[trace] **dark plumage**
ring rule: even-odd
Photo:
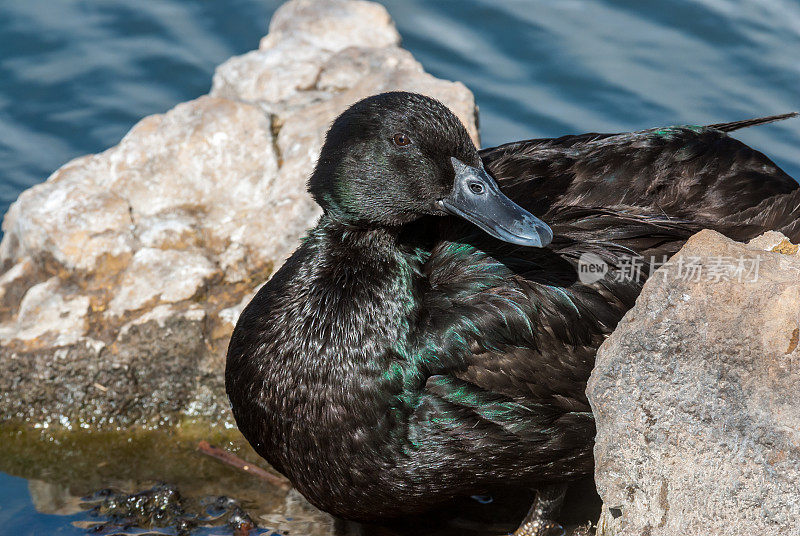
[[[634,302],[643,281],[580,283],[576,271],[577,258],[592,251],[614,266],[633,253],[648,257],[673,254],[695,231],[708,226],[742,240],[774,227],[797,239],[798,185],[766,157],[725,134],[739,124],[658,129],[628,134],[592,134],[514,143],[477,152],[460,122],[439,102],[410,93],[387,93],[358,102],[333,124],[308,188],[326,212],[293,255],[252,300],[239,319],[228,350],[226,385],[238,426],[252,446],[318,507],[348,519],[372,520],[422,511],[453,497],[487,492],[497,487],[532,487],[571,479],[591,472],[594,423],[584,392],[597,348]],[[492,186],[481,173],[481,161],[508,197],[550,225],[554,238],[548,247],[526,247],[495,239],[486,232],[519,243],[547,245],[549,232],[537,219],[497,198],[489,215],[456,200],[462,177],[480,204]],[[461,213],[488,231],[481,230],[452,213]]]

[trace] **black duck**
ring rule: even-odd
[[[798,239],[799,185],[764,155],[727,136],[727,132],[791,115],[703,127],[674,127],[622,134],[594,134],[518,142],[478,152],[458,119],[442,104],[417,94],[395,92],[370,97],[352,106],[333,123],[308,188],[325,213],[287,262],[258,293],[239,318],[228,349],[226,385],[237,424],[252,446],[318,507],[343,518],[372,521],[423,511],[454,497],[488,493],[497,488],[538,488],[543,492],[518,534],[537,534],[551,527],[542,520],[553,515],[565,482],[591,472],[594,423],[584,392],[596,351],[637,297],[644,280],[580,282],[575,269],[580,255],[592,251],[613,267],[635,254],[648,258],[674,254],[695,231],[709,226],[737,239],[748,239],[772,228]]]

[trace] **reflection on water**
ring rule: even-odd
[[[271,534],[274,527],[283,526],[293,533],[305,533],[313,536],[331,533],[324,530],[330,519],[304,503],[298,509],[297,500],[257,479],[199,453],[196,449],[197,440],[193,432],[144,431],[136,434],[113,432],[92,433],[68,432],[47,435],[40,431],[9,429],[1,429],[0,480],[0,534],[17,535],[52,534],[87,534],[87,528],[98,534],[142,533],[124,528],[131,520],[137,525],[148,526],[142,519],[149,519],[155,525],[148,533],[175,534],[175,527],[197,525],[192,534],[232,534],[228,522],[239,505],[264,528],[250,534]],[[250,460],[258,459],[238,435],[229,431],[213,434],[208,438]],[[219,500],[226,496],[235,497],[235,501]],[[265,523],[261,516],[268,516],[270,523]],[[308,527],[315,527],[316,531],[305,532]]]
[[[28,481],[28,491],[33,505],[38,513],[50,515],[69,515],[81,512],[81,498],[72,494],[67,486],[36,479],[32,479]]]
[[[134,534],[142,531],[123,528],[131,521],[135,527],[148,527],[147,534],[174,534],[181,525],[193,528],[191,534],[234,534],[228,522],[239,506],[260,528],[249,533],[314,536],[349,536],[366,535],[389,536],[487,536],[511,532],[530,504],[532,497],[518,494],[496,495],[493,501],[466,499],[448,506],[435,514],[405,520],[386,527],[368,526],[337,521],[308,504],[295,490],[286,491],[197,451],[198,435],[256,465],[266,466],[236,431],[199,432],[203,428],[181,427],[178,431],[100,432],[48,432],[7,428],[0,428],[0,534],[12,536],[47,534],[85,535],[90,528],[101,534]],[[599,512],[591,481],[575,486],[568,498],[565,519],[573,529],[585,524]]]
[[[134,434],[114,432],[69,432],[47,435],[39,431],[0,429],[0,444],[4,445],[0,459],[0,533],[14,536],[52,534],[84,535],[88,533],[111,534],[142,534],[135,526],[150,526],[143,519],[151,519],[154,524],[147,534],[176,534],[176,527],[197,525],[190,534],[233,534],[228,522],[233,511],[240,506],[261,528],[251,531],[251,535],[279,533],[318,536],[335,534],[333,519],[313,508],[294,491],[286,492],[239,470],[223,464],[198,452],[195,431],[145,431]],[[246,459],[263,463],[236,432],[224,431],[206,438]],[[134,528],[125,529],[126,520],[135,522]],[[350,532],[340,529],[339,534],[346,536]]]

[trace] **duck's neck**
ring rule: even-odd
[[[319,224],[309,235],[307,244],[314,252],[307,261],[311,270],[307,281],[308,301],[306,310],[312,323],[305,335],[311,339],[323,338],[318,341],[330,347],[330,352],[337,353],[336,361],[345,360],[351,363],[363,362],[377,359],[382,352],[381,345],[394,345],[408,336],[410,328],[409,322],[415,315],[421,277],[420,271],[427,254],[405,228],[362,228],[354,227],[323,217]]]
[[[365,406],[391,404],[392,390],[384,384],[393,380],[385,373],[412,345],[426,282],[420,270],[429,254],[414,236],[420,235],[409,228],[356,228],[324,216],[309,233],[299,249],[267,284],[240,321],[243,327],[250,321],[259,326],[258,335],[242,343],[242,350],[229,352],[229,367],[232,371],[241,366],[240,374],[245,377],[252,373],[261,377],[269,399],[294,406],[305,414],[316,414],[339,402],[357,415],[362,413],[362,407],[352,407],[356,399]],[[247,328],[237,329],[240,333],[247,333]],[[338,402],[334,397],[349,398]],[[256,317],[263,310],[267,316]],[[277,411],[272,417],[281,419]]]

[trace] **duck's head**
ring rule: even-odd
[[[545,247],[552,241],[552,231],[547,225],[504,195],[493,178],[485,170],[477,150],[461,122],[448,108],[436,100],[415,93],[391,92],[369,97],[356,103],[335,120],[328,133],[315,170],[309,181],[309,190],[329,217],[360,227],[400,226],[425,216],[453,215],[466,219],[496,238],[519,245]]]

